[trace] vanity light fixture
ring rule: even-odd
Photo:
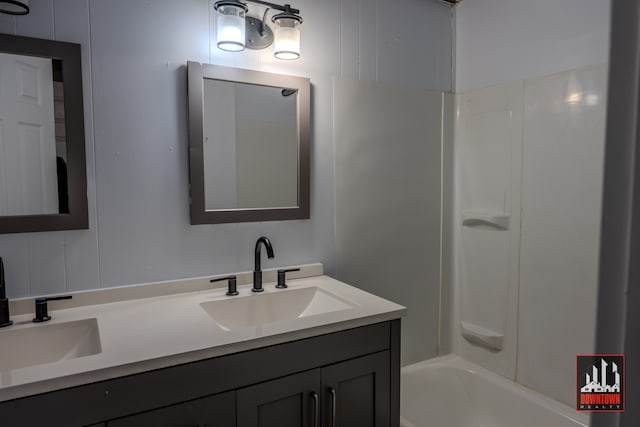
[[[255,50],[262,49],[274,44],[274,56],[279,59],[290,60],[300,58],[300,26],[303,21],[299,10],[292,8],[289,4],[281,5],[259,0],[238,1],[234,0],[220,0],[214,2],[213,6],[217,13],[217,45],[221,50],[236,52],[247,48]],[[248,3],[266,7],[262,19],[248,16],[249,8]],[[270,18],[276,30],[271,29],[266,23],[267,15],[270,9],[281,11]]]
[[[25,15],[29,13],[29,0],[5,0],[0,2],[0,13],[3,13],[13,15]]]

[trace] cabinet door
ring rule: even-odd
[[[390,356],[388,350],[367,356],[340,363],[323,368],[321,372],[324,425],[328,427],[388,427],[390,423],[391,398],[390,393]]]
[[[237,427],[319,427],[319,414],[320,370],[315,369],[237,390]]]
[[[142,413],[107,422],[107,427],[231,427],[235,427],[235,392],[232,391],[211,396]]]

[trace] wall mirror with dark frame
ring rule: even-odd
[[[188,62],[190,191],[191,201],[191,224],[203,224],[282,220],[308,219],[310,215],[310,82],[307,78]]]
[[[88,222],[82,78],[80,45],[70,43],[3,34],[0,34],[0,233],[11,233],[79,229],[88,229]]]

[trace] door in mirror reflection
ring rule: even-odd
[[[298,206],[298,139],[297,90],[292,89],[209,79],[204,79],[203,116],[203,151],[205,190],[205,207],[206,211],[233,209],[254,209],[292,207]]]
[[[41,215],[48,214],[69,213],[66,176],[66,152],[64,136],[64,105],[61,74],[61,61],[47,58],[0,53],[0,216]]]

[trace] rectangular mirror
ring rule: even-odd
[[[188,62],[190,148],[191,223],[195,224],[304,219],[309,218],[309,160],[310,86],[309,79],[262,72]]]
[[[80,45],[4,34],[0,34],[0,233],[63,230],[88,228],[82,77],[80,57]]]

